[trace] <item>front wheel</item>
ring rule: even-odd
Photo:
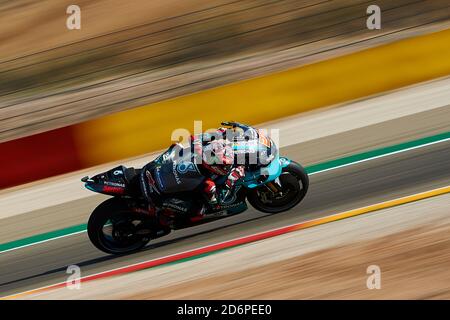
[[[136,251],[144,247],[150,240],[149,222],[147,217],[140,213],[132,212],[128,207],[125,201],[120,198],[111,198],[100,204],[92,213],[89,219],[87,229],[89,238],[95,247],[106,253],[115,254],[124,254]]]
[[[275,192],[265,185],[251,190],[248,195],[247,198],[250,204],[257,210],[268,213],[277,213],[289,210],[297,205],[305,196],[309,187],[309,179],[307,173],[301,165],[292,161],[289,165],[283,168],[282,173],[276,182],[280,190],[279,192]]]

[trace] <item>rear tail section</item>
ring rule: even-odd
[[[85,183],[85,187],[91,191],[103,194],[115,196],[136,195],[136,191],[140,193],[140,189],[138,181],[139,169],[127,168],[124,166],[119,166],[110,170],[91,177],[84,177],[80,180]]]

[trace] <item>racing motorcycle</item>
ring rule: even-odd
[[[245,177],[235,185],[233,195],[221,203],[219,208],[212,209],[201,216],[191,214],[192,207],[205,201],[200,190],[205,177],[200,171],[190,153],[190,146],[185,148],[176,143],[154,160],[140,169],[130,167],[120,166],[92,177],[85,176],[81,179],[87,189],[95,192],[113,196],[97,206],[90,216],[87,227],[88,235],[91,241],[98,249],[111,254],[126,254],[143,248],[149,241],[166,235],[173,230],[182,229],[228,217],[244,212],[248,208],[247,201],[257,210],[266,213],[274,214],[289,210],[298,204],[306,195],[309,185],[308,175],[301,165],[285,157],[280,156],[277,147],[272,139],[261,131],[249,126],[235,122],[223,122],[222,125],[233,131],[232,145],[234,152],[235,160],[243,161],[245,166]],[[218,188],[225,181],[226,177],[214,180]],[[164,203],[170,203],[169,209]]]

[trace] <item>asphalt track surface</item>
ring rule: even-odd
[[[0,296],[3,296],[67,280],[66,267],[73,264],[80,266],[83,276],[143,261],[258,232],[339,212],[449,185],[450,181],[450,140],[440,143],[345,167],[310,176],[310,189],[304,201],[295,208],[287,212],[272,216],[257,212],[251,208],[243,214],[193,228],[177,231],[152,243],[142,251],[134,254],[120,257],[106,255],[92,246],[85,233],[71,236],[0,254]],[[297,148],[281,148],[281,153],[298,161],[298,152],[292,153]],[[83,201],[64,204],[66,208],[85,210]]]

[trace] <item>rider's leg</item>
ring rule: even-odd
[[[225,201],[234,194],[235,186],[238,180],[242,179],[245,175],[245,171],[243,166],[240,166],[233,168],[227,177],[227,180],[225,181],[223,190],[220,190],[219,195],[219,203],[221,203]]]
[[[219,204],[218,200],[216,184],[215,183],[212,179],[208,178],[204,181],[202,188],[206,204],[201,204],[195,212],[196,216],[202,217],[207,212],[211,212],[216,210],[219,209]]]
[[[197,215],[202,216],[207,211],[215,211],[220,209],[220,204],[229,197],[233,195],[234,187],[237,181],[245,176],[245,172],[243,167],[239,166],[232,169],[227,178],[221,191],[217,189],[216,183],[212,179],[208,178],[204,181],[203,188],[203,195],[205,196],[207,205],[208,205],[210,210],[206,210],[205,206],[203,206],[197,211]]]
[[[204,181],[203,189],[208,205],[215,207],[218,203],[217,194],[217,190],[215,182],[211,179],[209,178]]]

